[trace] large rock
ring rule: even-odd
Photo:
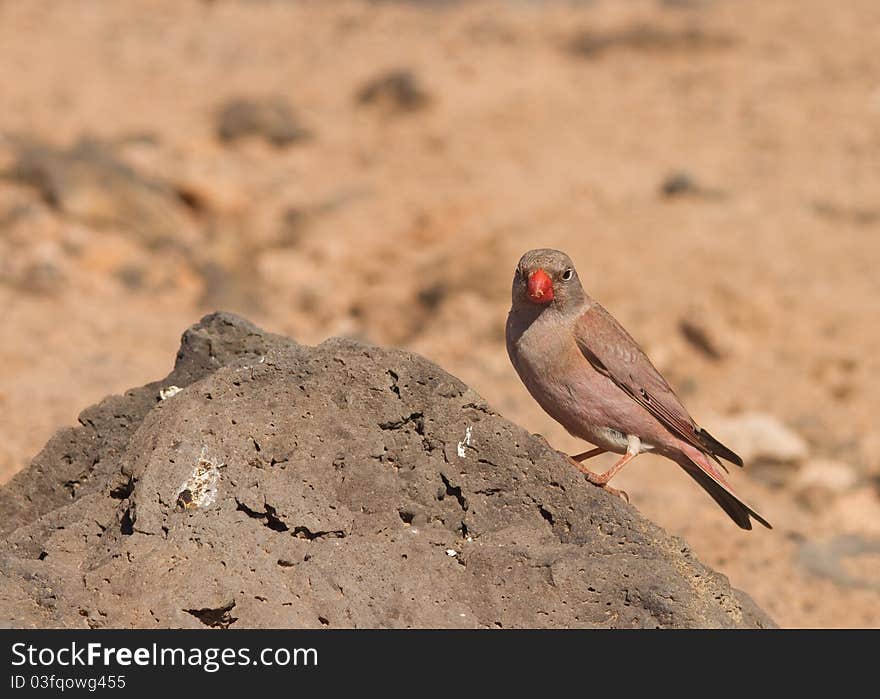
[[[750,465],[783,464],[797,465],[805,460],[809,455],[809,446],[803,438],[772,415],[758,412],[751,412],[733,416],[721,417],[713,421],[713,431],[726,443],[730,443],[731,447]]]
[[[284,97],[270,97],[261,99],[234,99],[222,105],[217,118],[217,135],[223,142],[231,142],[246,138],[260,137],[276,147],[283,147],[298,141],[310,138],[310,132],[301,125],[293,110]]]
[[[624,502],[588,484],[546,442],[499,416],[464,384],[419,356],[336,338],[312,348],[264,332],[234,316],[216,313],[185,332],[174,370],[167,379],[106,400],[82,413],[80,427],[59,432],[32,463],[0,492],[0,626],[137,627],[655,627],[771,627],[771,620],[722,576],[697,562],[683,541],[670,537]]]
[[[37,189],[44,200],[67,216],[96,227],[111,226],[130,231],[149,247],[180,246],[192,238],[191,230],[180,193],[170,184],[135,170],[118,157],[110,145],[88,138],[83,139],[68,149],[60,149],[31,139],[18,137],[9,140],[16,161],[2,176]]]

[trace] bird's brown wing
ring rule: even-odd
[[[623,391],[644,408],[673,434],[711,457],[721,466],[719,456],[739,466],[743,465],[742,459],[732,451],[723,445],[696,424],[673,390],[627,331],[599,304],[595,303],[580,317],[575,327],[575,338],[580,351],[595,369],[609,378]]]

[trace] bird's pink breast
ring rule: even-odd
[[[572,434],[591,443],[614,452],[623,453],[626,448],[626,434],[635,434],[648,446],[662,447],[673,439],[671,434],[651,415],[627,395],[607,377],[595,370],[583,356],[574,342],[554,342],[560,335],[543,333],[530,337],[531,333],[524,333],[522,337],[508,347],[512,362],[528,391],[544,410]]]

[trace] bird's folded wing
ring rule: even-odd
[[[575,338],[580,351],[595,369],[609,378],[623,391],[642,406],[672,433],[710,456],[720,464],[712,449],[706,443],[703,430],[698,427],[670,386],[629,334],[602,306],[596,302],[579,319],[575,327]]]

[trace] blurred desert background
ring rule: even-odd
[[[639,340],[700,423],[747,458],[747,468],[730,474],[734,487],[776,526],[744,533],[673,463],[648,455],[629,465],[615,481],[650,519],[687,540],[700,557],[749,594],[783,626],[880,626],[880,358],[880,2],[804,0],[639,0],[464,2],[163,1],[0,1],[0,482],[25,467],[57,428],[76,423],[78,412],[103,397],[166,375],[183,329],[216,308],[240,313],[265,328],[312,345],[339,334],[420,352],[470,384],[502,413],[566,451],[584,450],[533,403],[508,363],[503,338],[512,271],[523,250],[556,246],[571,254],[587,287]]]

